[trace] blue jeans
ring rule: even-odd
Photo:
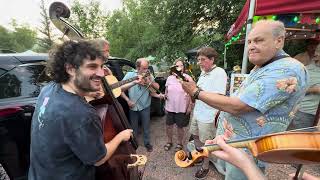
[[[148,107],[140,111],[135,111],[129,110],[129,117],[131,124],[133,128],[134,136],[137,137],[138,133],[139,124],[139,120],[141,121],[143,129],[144,146],[145,145],[150,144],[150,107]]]

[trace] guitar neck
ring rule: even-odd
[[[126,80],[120,81],[111,85],[110,86],[111,89],[114,89],[119,87],[123,85],[131,82],[137,79],[139,77],[137,76],[130,78]]]

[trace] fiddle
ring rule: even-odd
[[[188,82],[186,81],[188,81],[183,75],[182,69],[177,66],[178,65],[174,65],[170,67],[170,74],[174,74],[176,77],[178,79],[182,81]]]
[[[157,88],[152,86],[152,82],[150,78],[150,76],[144,76],[143,77],[142,80],[141,85],[148,87],[147,88],[150,92],[151,93],[159,93],[160,95],[161,91]],[[142,73],[142,75],[143,75],[147,73],[149,74],[147,75],[150,75],[150,73],[149,69],[146,73]]]
[[[142,80],[141,85],[146,87],[143,91],[142,93],[133,104],[136,104],[140,99],[143,95],[144,94],[148,91],[150,92],[151,96],[158,95],[158,98],[163,99],[167,98],[162,94],[162,93],[157,87],[153,87],[152,85],[153,81],[152,81],[148,78],[151,76],[142,78]],[[148,71],[149,73],[151,72],[149,71]]]
[[[246,148],[250,150],[253,156],[260,160],[267,162],[273,163],[286,164],[315,164],[320,162],[320,132],[288,132],[284,133],[277,133],[255,138],[227,142],[227,144],[237,148]],[[182,150],[175,153],[175,160],[176,164],[180,167],[187,167],[191,166],[194,162],[200,158],[209,157],[211,152],[216,150],[220,150],[220,146],[213,144],[215,145],[206,145],[191,152],[188,155]]]

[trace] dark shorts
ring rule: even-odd
[[[190,117],[184,113],[178,113],[168,112],[167,116],[166,117],[166,123],[167,125],[171,125],[175,124],[180,128],[182,128],[188,126]]]

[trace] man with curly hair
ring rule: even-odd
[[[57,179],[61,180],[66,179],[82,179],[84,180],[95,179],[95,166],[99,166],[108,160],[122,141],[128,141],[132,135],[132,130],[128,129],[120,132],[109,142],[105,144],[103,140],[103,132],[100,119],[95,109],[85,101],[84,97],[87,93],[98,91],[101,86],[101,79],[104,75],[103,64],[103,54],[90,43],[86,41],[68,41],[59,46],[49,54],[48,71],[54,80],[43,88],[38,98],[36,108],[32,119],[30,161],[30,165],[28,177],[30,180],[37,179]]]
[[[250,138],[267,134],[285,131],[291,122],[294,115],[294,108],[304,95],[306,91],[308,80],[308,74],[306,69],[302,63],[290,57],[283,50],[285,35],[285,28],[283,23],[279,21],[259,21],[250,32],[248,38],[248,47],[249,61],[255,66],[246,80],[241,85],[239,90],[231,97],[222,96],[216,93],[206,92],[200,89],[193,83],[183,82],[183,88],[196,99],[198,99],[217,109],[224,111],[220,114],[217,131],[217,135],[223,135],[230,140],[238,140],[246,138]],[[236,167],[231,164],[221,160],[215,163],[217,169],[223,174],[227,180],[236,179],[238,180],[247,179],[245,175]],[[265,164],[259,161],[257,163],[261,170],[265,170]]]

